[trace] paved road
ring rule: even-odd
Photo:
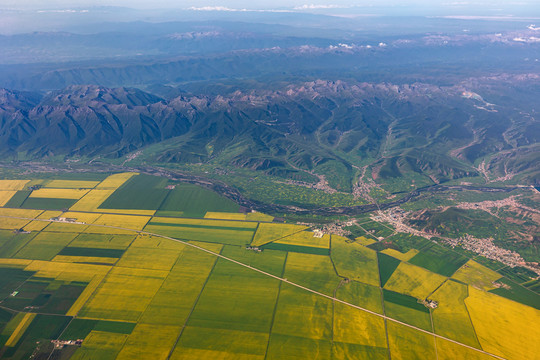
[[[415,330],[456,344],[492,357],[497,359],[506,360],[505,358],[499,356],[476,348],[428,331],[400,321],[382,314],[377,313],[368,309],[347,302],[332,296],[327,295],[280,277],[256,268],[212,251],[201,247],[183,240],[170,237],[145,231],[113,226],[92,224],[85,224],[89,226],[100,227],[123,230],[135,232],[141,234],[149,235],[162,238],[181,243],[212,255],[234,263],[264,275],[275,279],[317,295],[371,314],[401,325],[411,328]],[[8,218],[49,222],[53,222],[70,223],[65,222],[50,220],[20,217],[0,216],[0,218]]]

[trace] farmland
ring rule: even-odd
[[[44,179],[45,191],[61,189],[67,195],[80,188],[88,192],[68,211],[0,207],[0,358],[21,359],[34,354],[43,357],[81,359],[198,359],[202,358],[261,359],[305,358],[364,359],[423,359],[450,359],[464,357],[483,360],[494,358],[476,349],[509,359],[530,359],[540,350],[533,345],[540,335],[534,325],[539,321],[540,312],[527,304],[533,293],[520,287],[524,305],[487,291],[495,291],[493,281],[512,283],[501,274],[462,256],[422,241],[422,246],[403,253],[393,249],[374,250],[370,241],[327,234],[317,238],[301,224],[268,222],[273,217],[227,212],[234,210],[201,205],[196,217],[179,217],[186,209],[171,210],[178,216],[155,216],[156,206],[143,207],[130,200],[122,205],[120,196],[111,199],[111,209],[100,208],[100,204],[125,184],[128,189],[139,175],[119,174],[106,176],[103,181],[62,179]],[[49,340],[83,339],[83,345],[54,349]],[[429,308],[421,301],[427,298],[437,302],[437,308]],[[143,177],[146,181],[161,185],[168,182]],[[182,197],[191,186],[179,187]]]

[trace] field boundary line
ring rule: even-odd
[[[92,226],[115,229],[130,231],[137,233],[150,235],[167,239],[187,245],[213,255],[217,257],[234,263],[265,275],[306,291],[343,304],[385,319],[392,322],[396,323],[426,334],[442,339],[467,348],[501,360],[507,360],[506,358],[490,353],[445,337],[420,328],[362,307],[347,302],[329,295],[325,294],[290,281],[286,279],[261,270],[252,266],[233,259],[191,243],[186,240],[178,239],[158,234],[147,232],[143,230],[137,230],[114,226],[91,224],[86,224]],[[26,220],[29,218],[4,216],[0,215],[0,218],[13,218]],[[62,222],[60,221],[41,219],[30,219],[33,220],[51,222]]]

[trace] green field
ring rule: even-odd
[[[423,304],[419,303],[416,298],[406,295],[386,290],[383,291],[384,297],[385,314],[393,318],[428,331],[432,331],[429,311]]]
[[[99,209],[123,209],[146,210],[157,210],[167,196],[170,190],[167,190],[168,180],[160,177],[141,174],[132,177],[121,186],[99,206]]]
[[[378,252],[377,255],[379,269],[380,277],[380,281],[381,287],[385,285],[399,265],[400,261],[393,257],[380,252]]]
[[[169,193],[159,208],[160,211],[169,212],[182,212],[183,216],[190,217],[203,217],[208,212],[226,212],[237,213],[239,209],[238,205],[232,201],[210,190],[205,189],[199,186],[190,184],[179,184]]]
[[[432,243],[431,247],[427,247],[422,248],[421,252],[408,261],[410,263],[419,266],[444,276],[451,276],[462,266],[468,261],[468,258],[453,251],[444,248],[438,245]]]
[[[23,208],[32,209],[55,210],[68,209],[77,202],[77,199],[66,199],[44,198],[34,198],[28,197],[20,207]]]

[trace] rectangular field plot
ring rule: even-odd
[[[168,184],[168,179],[144,174],[140,174],[132,177],[123,184],[110,196],[100,205],[99,209],[128,209],[151,210],[157,210],[170,192],[166,187]]]
[[[29,197],[30,199],[35,198],[61,199],[73,199],[77,200],[83,197],[90,190],[84,189],[56,189],[43,188],[32,191]]]
[[[98,189],[115,190],[121,186],[128,180],[132,177],[138,175],[138,173],[117,173],[119,174],[114,174],[109,176],[98,184],[95,189]]]
[[[272,333],[270,337],[268,352],[266,358],[270,360],[292,359],[319,359],[317,360],[330,359],[332,356],[332,346],[331,341],[322,339],[322,340],[289,335],[284,335]]]
[[[306,231],[303,231],[298,233],[291,235],[276,241],[273,243],[280,244],[294,245],[297,246],[310,247],[326,249],[330,248],[330,234],[325,234],[321,237],[314,237],[315,233]]]
[[[180,239],[220,243],[234,245],[245,245],[250,243],[253,236],[253,230],[257,223],[208,220],[174,219],[168,218],[153,218],[151,222],[145,227],[145,231]]]
[[[102,214],[98,219],[93,222],[93,224],[98,225],[103,225],[130,229],[137,230],[142,230],[146,224],[150,220],[150,216],[136,216],[126,215],[106,214]],[[89,227],[94,229],[98,227],[96,227]]]
[[[435,332],[450,339],[475,347],[480,348],[479,344],[464,301],[468,295],[468,289],[467,285],[448,280],[429,298],[438,301],[438,307],[432,311],[433,324]]]
[[[350,281],[340,285],[336,293],[336,298],[381,314],[383,313],[382,304],[382,295],[379,287],[374,286],[354,281]]]
[[[27,190],[19,190],[21,191],[16,191],[14,195],[4,204],[4,207],[9,208],[20,208],[24,202],[25,202],[29,195],[30,195],[31,191]]]
[[[466,257],[456,252],[444,248],[436,244],[432,243],[431,246],[422,248],[421,252],[409,260],[410,263],[416,265],[445,276],[450,276],[453,274],[469,260]]]
[[[114,190],[102,189],[95,189],[90,191],[83,197],[73,205],[69,208],[73,211],[96,211],[99,206],[114,192]]]
[[[340,343],[369,346],[377,348],[381,348],[386,350],[386,331],[383,318],[352,307],[341,303],[334,303],[333,340]],[[383,354],[387,356],[386,351]]]
[[[16,193],[16,191],[10,191],[0,190],[0,207],[5,205]]]
[[[385,285],[384,284],[385,289],[410,295],[418,299],[424,299],[447,279],[440,275],[428,271],[422,268],[402,262],[399,265]]]
[[[24,226],[30,222],[30,220],[19,219],[13,218],[4,218],[0,217],[0,229],[12,230],[24,228]]]
[[[131,246],[124,254],[118,263],[118,266],[134,268],[138,268],[160,270],[170,270],[176,262],[178,257],[182,251],[182,249],[165,249],[136,247]]]
[[[188,326],[269,333],[275,304],[278,295],[279,281],[226,260],[219,259],[209,278],[188,322]]]
[[[106,360],[114,360],[124,345],[129,335],[97,331],[93,331],[85,338],[81,347],[75,353],[71,360],[91,360],[95,359]]]
[[[252,212],[254,211],[251,212],[246,214],[246,220],[251,221],[267,222],[271,222],[275,219],[274,218],[273,216],[258,212]]]
[[[120,258],[124,254],[123,250],[103,248],[94,248],[76,247],[70,246],[64,248],[58,255],[83,257],[86,256],[92,257],[115,258]]]
[[[537,357],[540,352],[540,326],[540,311],[493,294],[488,293],[469,286],[469,296],[465,300],[472,322],[482,349],[508,359],[532,359]]]
[[[494,357],[459,345],[443,339],[438,338],[436,339],[437,353],[437,360],[454,360],[458,359],[477,360],[493,360]]]
[[[163,271],[114,267],[96,292],[80,311],[79,316],[86,318],[112,320],[137,321],[144,311],[162,284],[168,273]]]
[[[494,289],[493,282],[503,277],[496,272],[472,260],[470,260],[457,271],[452,277],[453,278],[460,281],[474,286],[482,289],[486,290]]]
[[[110,249],[123,250],[127,248],[132,242],[135,239],[136,235],[120,235],[98,234],[87,234],[83,233],[76,237],[70,245],[74,247],[91,248],[103,248]]]
[[[333,311],[332,302],[328,299],[285,283],[283,283],[281,287],[272,330],[272,335],[296,336],[302,338],[317,340],[326,340],[330,341],[332,338],[332,325]]]
[[[33,219],[39,216],[43,211],[41,210],[22,209],[18,209],[0,208],[0,216],[17,217],[31,218]]]
[[[168,195],[159,208],[160,211],[171,212],[180,212],[187,217],[203,217],[207,212],[238,213],[239,205],[228,199],[212,191],[193,184],[178,184]]]
[[[184,325],[196,302],[212,270],[217,259],[218,258],[191,247],[186,247],[175,265],[145,311],[140,321],[144,323],[168,325]]]
[[[390,352],[392,360],[428,359],[437,359],[434,340],[433,336],[423,333],[402,325],[389,321],[387,323],[388,337],[390,348]]]
[[[162,360],[167,359],[180,333],[181,327],[177,326],[170,326],[143,324],[138,324],[130,335],[116,359],[121,360],[143,359]]]
[[[332,359],[339,360],[359,360],[370,359],[379,360],[388,359],[388,349],[385,347],[379,347],[360,345],[345,343],[334,342],[333,345],[332,355]]]
[[[335,272],[333,264],[328,256],[294,253],[289,253],[287,258],[284,277],[290,281],[331,296],[342,280]]]
[[[242,263],[275,275],[281,277],[283,273],[286,253],[280,251],[266,250],[262,252],[256,252],[251,250],[247,250],[245,247],[225,245],[221,253],[221,254],[227,257],[238,261]]]
[[[16,254],[20,249],[24,247],[27,243],[37,235],[37,233],[33,233],[27,234],[21,233],[15,234],[10,230],[0,230],[0,252],[1,256],[5,258],[9,258]]]
[[[254,238],[251,246],[260,246],[286,237],[300,232],[308,228],[302,225],[286,224],[260,223],[258,227]]]
[[[91,189],[98,185],[99,181],[72,180],[71,180],[52,180],[45,184],[43,188],[49,188],[70,189]]]
[[[217,212],[206,212],[206,213],[203,218],[210,219],[235,220],[244,221],[246,220],[246,214],[242,213],[237,213]]]
[[[428,331],[432,331],[432,329],[429,311],[423,304],[417,302],[416,298],[406,295],[386,290],[384,290],[384,300],[385,314],[392,318],[420,328]]]
[[[171,360],[194,360],[199,359],[262,360],[265,358],[265,354],[268,342],[268,334],[264,333],[222,329],[207,328],[203,328],[188,326],[184,331],[175,350],[172,355]]]
[[[377,262],[377,253],[370,249],[349,240],[343,237],[332,235],[332,242],[331,257],[339,275],[346,278],[375,286],[379,286],[379,278]]]
[[[26,187],[25,186],[29,181],[30,180],[0,180],[0,191],[15,191],[22,190]]]
[[[28,197],[21,206],[22,208],[31,209],[56,210],[67,209],[73,205],[78,199],[69,199],[47,198],[43,198],[33,197],[35,198]]]
[[[17,258],[31,259],[40,260],[51,260],[55,256],[79,234],[73,233],[50,233],[42,232],[37,235],[23,248],[14,256]]]

